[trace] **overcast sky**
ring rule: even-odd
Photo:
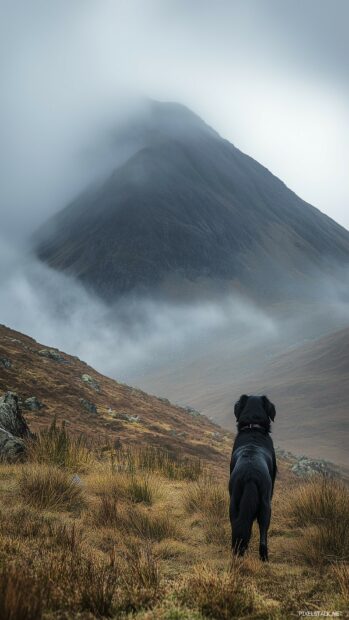
[[[10,231],[34,227],[51,211],[60,207],[104,165],[103,145],[110,127],[117,122],[131,96],[144,94],[152,98],[177,100],[189,106],[238,147],[266,166],[302,197],[349,228],[348,144],[349,140],[349,38],[347,34],[349,19],[349,0],[0,0],[0,87],[0,167],[2,226]]]

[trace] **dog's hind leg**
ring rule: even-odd
[[[268,553],[267,538],[268,532],[271,516],[271,510],[270,501],[269,497],[261,500],[257,518],[259,526],[260,534],[260,539],[259,554],[262,561],[268,561]]]
[[[232,548],[235,554],[240,552],[237,546],[237,542],[234,533],[234,529],[235,531],[234,525],[238,519],[239,505],[240,498],[241,492],[236,484],[233,493],[231,489],[231,492],[229,510],[229,514],[232,531]]]
[[[255,482],[251,480],[246,482],[242,489],[242,493],[237,508],[236,514],[234,504],[233,504],[231,509],[232,523],[232,545],[234,554],[243,556],[248,547],[251,535],[253,522],[258,513],[259,496],[257,487]]]

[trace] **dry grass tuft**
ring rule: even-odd
[[[330,564],[334,562],[341,562],[349,560],[349,521],[343,522],[339,520],[326,522],[304,530],[302,537],[295,546],[296,549],[305,562],[314,566],[318,566],[324,564]]]
[[[198,514],[201,516],[205,533],[206,542],[222,545],[229,545],[229,535],[228,513],[229,509],[228,492],[226,487],[215,483],[212,479],[206,478],[189,485],[184,494],[184,507],[189,514]]]
[[[158,589],[160,585],[160,569],[153,553],[151,544],[147,542],[140,545],[139,542],[133,540],[129,540],[124,552],[124,558],[127,568],[127,579],[141,587],[148,588]]]
[[[334,562],[349,561],[349,491],[340,481],[325,477],[321,477],[306,483],[294,494],[290,506],[290,513],[296,525],[305,528],[301,540],[295,545],[298,552],[307,563],[317,565]]]
[[[50,526],[49,538],[53,546],[61,548],[75,555],[81,552],[81,547],[84,539],[84,535],[81,529],[78,528],[74,523],[70,525],[60,523],[56,523]]]
[[[104,494],[100,499],[98,504],[93,513],[93,520],[96,525],[104,527],[122,527],[123,521],[121,516],[119,513],[117,501],[114,497],[110,497]]]
[[[254,609],[254,600],[251,588],[251,584],[246,584],[246,578],[243,578],[242,574],[237,564],[228,571],[218,573],[214,571],[206,566],[196,567],[192,576],[188,578],[180,594],[180,598],[184,604],[201,612],[205,617],[214,618],[218,620],[229,620],[235,617],[244,617],[251,613]]]
[[[43,611],[43,601],[40,583],[36,577],[29,571],[27,566],[23,564],[8,564],[2,566],[0,570],[0,616],[1,620],[41,620]]]
[[[34,539],[39,538],[45,538],[51,530],[52,524],[52,518],[42,514],[32,507],[20,505],[18,506],[10,507],[1,511],[0,516],[0,530],[4,535],[21,538],[30,542]]]
[[[302,485],[297,491],[293,492],[289,507],[289,513],[294,519],[296,526],[305,527],[311,525],[316,525],[336,519],[342,514],[345,519],[349,519],[349,491],[341,481],[331,478],[323,476],[324,477],[317,477]]]
[[[83,502],[83,496],[81,486],[75,483],[71,475],[67,472],[57,467],[45,465],[29,465],[22,468],[19,478],[18,485],[20,495],[28,504],[40,509],[48,509],[60,511],[75,511],[81,509]]]
[[[141,508],[135,507],[127,511],[124,524],[126,530],[142,538],[159,542],[160,541],[167,538],[175,538],[178,534],[178,528],[174,520],[167,514],[156,513],[145,510]]]
[[[176,524],[168,515],[152,512],[136,505],[132,507],[119,506],[118,502],[112,497],[102,496],[93,514],[93,520],[97,525],[107,527],[114,527],[128,534],[132,534],[145,539],[156,541],[160,541],[166,538],[175,538],[178,534],[178,528]]]
[[[156,555],[159,558],[172,561],[175,560],[180,563],[183,557],[188,556],[192,560],[192,551],[188,544],[182,541],[168,539],[164,539],[164,540],[154,544]]]
[[[73,472],[79,472],[84,471],[94,462],[94,456],[84,436],[75,437],[70,435],[67,431],[63,422],[58,428],[55,418],[47,431],[40,432],[34,439],[28,440],[27,445],[27,453],[29,461],[36,463],[56,465],[56,466],[63,467]]]
[[[113,452],[111,457],[113,470],[134,473],[138,471],[153,472],[159,473],[171,480],[197,480],[202,474],[202,463],[198,458],[190,457],[181,457],[164,449],[148,446],[144,448],[121,450]]]
[[[150,542],[141,545],[133,540],[128,540],[124,552],[120,567],[120,574],[122,575],[119,586],[118,597],[119,610],[126,612],[135,612],[143,608],[148,608],[156,603],[160,597],[161,575],[159,565],[153,553]]]
[[[143,503],[147,505],[151,505],[154,503],[156,494],[158,493],[158,485],[155,481],[155,479],[143,474],[144,475],[132,475],[130,479],[127,483],[125,487],[125,492],[126,498],[135,503]]]
[[[147,505],[152,505],[160,492],[160,486],[159,481],[156,477],[149,474],[150,473],[131,474],[107,471],[97,472],[92,478],[90,485],[97,495],[112,497],[116,500],[128,500],[134,503],[143,503]]]
[[[86,562],[81,562],[79,576],[77,580],[79,599],[79,607],[84,611],[89,611],[97,617],[109,617],[113,615],[113,599],[117,584],[117,570],[113,556],[108,563],[102,562],[91,559]]]
[[[344,605],[349,609],[349,564],[337,563],[332,567],[332,571],[337,583],[339,587],[340,593],[342,597]]]

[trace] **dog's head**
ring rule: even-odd
[[[244,393],[235,404],[234,408],[234,412],[237,422],[238,431],[244,426],[250,424],[258,424],[264,428],[268,432],[270,432],[270,422],[275,420],[276,412],[275,407],[265,395],[261,396],[248,396]]]

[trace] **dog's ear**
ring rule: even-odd
[[[239,400],[235,403],[234,408],[234,414],[237,420],[238,420],[241,413],[246,404],[248,397],[246,394],[242,394],[244,395],[241,395]]]
[[[274,422],[276,414],[276,410],[274,404],[270,402],[267,396],[263,395],[262,398],[264,407],[267,414],[271,421],[272,420]]]

